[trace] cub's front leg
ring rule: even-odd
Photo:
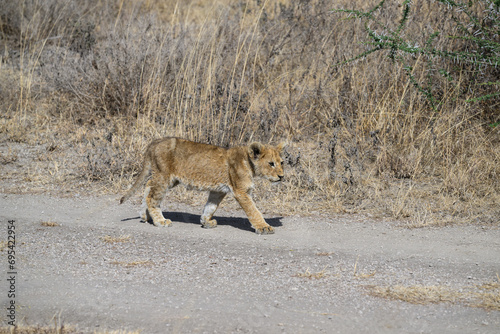
[[[274,228],[267,224],[259,210],[257,208],[253,200],[248,193],[244,192],[235,192],[234,194],[236,199],[241,206],[245,212],[252,226],[257,234],[274,234]]]

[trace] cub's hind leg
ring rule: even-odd
[[[148,180],[147,184],[146,185],[142,202],[141,209],[139,213],[140,219],[145,222],[149,222],[151,223],[153,222],[152,218],[149,213],[149,211],[147,205],[147,198],[149,195],[151,186],[150,184],[151,180]]]
[[[141,214],[141,218],[150,218],[155,226],[170,226],[172,223],[170,219],[165,219],[161,210],[160,205],[163,198],[165,194],[167,189],[173,186],[165,181],[164,177],[156,175],[154,175],[152,179],[148,181],[145,194],[145,200],[147,208],[145,208],[144,215]]]
[[[201,218],[201,223],[204,228],[213,228],[217,226],[217,221],[214,219],[212,219],[213,215],[217,209],[220,203],[226,195],[226,193],[222,192],[210,191],[208,199],[203,211]]]

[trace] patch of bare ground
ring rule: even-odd
[[[468,332],[496,333],[499,323],[498,313],[499,231],[496,227],[461,225],[415,229],[401,228],[398,222],[377,221],[362,215],[349,214],[297,216],[264,215],[277,232],[273,235],[259,236],[252,232],[243,211],[224,208],[217,212],[218,228],[202,229],[199,220],[203,205],[194,206],[173,202],[167,202],[165,216],[173,221],[172,227],[161,228],[140,221],[135,203],[116,204],[116,196],[64,198],[49,195],[3,194],[0,198],[0,221],[12,220],[16,230],[16,300],[18,325],[53,329],[53,316],[58,313],[58,324],[73,325],[76,333],[104,332],[106,328],[150,333],[236,331],[280,333],[284,331],[350,333],[378,330],[391,333],[452,330]],[[61,225],[55,227],[41,226],[39,221],[55,221]],[[0,290],[7,288],[5,281],[0,284]],[[6,254],[6,246],[0,252]]]
[[[82,332],[78,330],[73,326],[63,325],[58,325],[57,323],[53,326],[33,326],[23,325],[12,327],[0,327],[0,334],[65,334],[81,334]],[[139,331],[112,330],[114,331],[95,331],[94,334],[138,334],[141,332]]]

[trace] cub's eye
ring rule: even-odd
[[[273,162],[269,162],[269,164],[271,167],[275,167],[275,163]]]

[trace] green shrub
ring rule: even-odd
[[[440,18],[441,22],[432,21],[428,15],[425,29],[420,29],[420,35],[407,35],[407,27],[415,10],[413,2],[406,0],[401,3],[401,12],[399,21],[391,26],[386,20],[380,19],[386,9],[384,0],[368,11],[337,9],[333,12],[341,12],[364,21],[364,28],[368,38],[367,50],[342,63],[349,62],[363,58],[375,52],[386,52],[389,59],[394,62],[402,63],[411,82],[426,99],[433,110],[438,111],[442,105],[443,98],[450,89],[456,91],[455,98],[465,98],[468,103],[487,101],[491,103],[498,103],[500,96],[498,89],[500,84],[500,0],[487,0],[460,2],[448,0],[437,0],[438,12],[434,13],[435,17]],[[489,113],[494,120],[493,126],[498,125],[498,113],[492,108]]]

